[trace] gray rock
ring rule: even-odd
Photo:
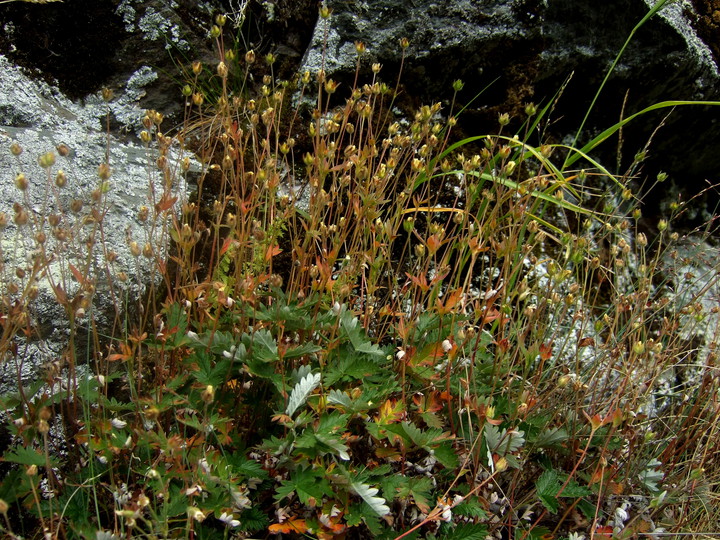
[[[55,287],[61,287],[70,299],[82,293],[89,301],[76,321],[85,329],[91,322],[100,333],[108,331],[117,320],[122,320],[128,299],[135,299],[159,278],[154,259],[132,255],[129,242],[134,241],[142,247],[149,242],[158,258],[166,258],[168,215],[151,227],[151,219],[145,222],[138,220],[138,211],[144,205],[152,209],[163,193],[163,177],[155,165],[156,151],[145,149],[140,141],[128,142],[104,131],[103,122],[108,107],[99,95],[88,96],[82,105],[70,100],[45,83],[31,80],[0,55],[0,137],[3,141],[0,156],[0,212],[4,213],[8,224],[3,232],[1,246],[3,295],[13,283],[22,291],[29,286],[37,286],[37,299],[31,303],[32,324],[39,337],[23,344],[22,367],[23,379],[30,379],[41,364],[61,357],[69,331],[66,309],[59,302]],[[109,106],[118,117],[138,120],[142,113],[134,99],[140,95],[132,77],[126,93]],[[107,191],[100,202],[93,202],[93,193],[101,188],[102,181],[98,176],[98,166],[106,161],[107,148],[112,172]],[[61,217],[59,227],[67,229],[68,241],[59,241],[47,219],[54,214]],[[173,193],[183,200],[186,181],[181,174],[173,174]],[[18,225],[13,222],[16,202],[28,213],[28,225]],[[57,162],[49,169],[40,168],[38,157],[53,151]],[[93,285],[92,295],[73,277],[73,266]],[[15,176],[23,173],[29,186],[24,192],[15,186]],[[50,261],[41,272],[33,271],[33,262],[39,257]],[[55,180],[59,170],[65,171],[67,182],[63,188],[56,187]],[[40,245],[34,236],[41,232],[45,234],[45,255],[40,255]],[[13,156],[8,148],[17,142],[24,151],[18,156]],[[17,367],[13,362],[4,362],[1,368],[15,374]],[[103,214],[101,229],[92,217],[93,209]],[[70,150],[66,158],[58,154],[57,145],[64,145]],[[76,212],[72,210],[73,201],[82,201],[83,208]],[[12,385],[16,378],[5,375],[0,380]],[[26,274],[23,280],[15,276],[18,269]],[[110,251],[114,253],[114,262],[107,263]],[[28,123],[18,127],[18,117]],[[17,293],[8,296],[14,300],[21,295]]]
[[[355,41],[363,41],[369,49],[363,64],[366,72],[372,62],[383,62],[383,80],[393,82],[402,57],[398,41],[402,36],[410,39],[402,81],[409,94],[427,102],[451,96],[451,82],[459,77],[467,83],[460,100],[467,101],[489,84],[494,83],[465,114],[465,130],[469,136],[494,131],[498,112],[510,112],[519,127],[525,102],[548,103],[572,73],[548,133],[556,140],[573,140],[592,99],[625,40],[655,2],[645,0],[594,2],[583,0],[500,0],[490,1],[412,0],[368,0],[360,2],[329,1],[332,15],[328,21],[319,20],[301,69],[317,70],[323,67],[332,78],[349,83],[356,67]],[[599,100],[578,142],[582,143],[619,120],[626,92],[628,97],[623,116],[627,116],[657,102],[667,100],[720,100],[720,80],[717,58],[697,34],[692,23],[694,11],[689,1],[671,3],[641,28],[626,51]],[[720,108],[693,107],[675,111],[656,135],[649,149],[645,172],[653,174],[663,169],[684,186],[695,185],[694,191],[702,189],[707,178],[718,180],[720,155],[712,141],[720,140]],[[625,128],[623,158],[616,172],[621,173],[663,120],[668,110],[650,114]],[[606,143],[598,155],[611,170],[615,170],[617,138]]]
[[[89,359],[87,335],[110,335],[113,325],[124,323],[130,309],[159,279],[154,258],[167,258],[169,215],[153,223],[153,208],[163,194],[166,178],[171,178],[177,207],[185,198],[186,183],[176,163],[183,157],[177,149],[171,150],[170,177],[164,177],[155,164],[157,151],[147,149],[138,138],[145,109],[154,108],[167,114],[182,112],[177,64],[211,57],[207,33],[219,4],[211,2],[141,1],[127,0],[118,3],[100,0],[95,2],[74,2],[71,10],[66,4],[33,5],[19,2],[3,6],[0,21],[5,32],[0,41],[0,154],[0,210],[7,220],[0,245],[0,291],[10,303],[19,300],[28,287],[34,287],[36,298],[29,304],[33,334],[29,339],[17,337],[17,354],[5,351],[0,367],[0,393],[37,378],[42,366],[62,359],[70,332],[67,311],[72,310],[78,316],[77,362]],[[97,166],[107,161],[113,172],[100,202],[92,202],[102,185]],[[60,227],[67,230],[67,241],[59,240],[47,218],[52,214],[60,216]],[[153,247],[152,258],[131,254],[131,242]],[[37,158],[52,150],[57,161],[48,171],[40,167]],[[27,212],[29,225],[14,224],[15,202]],[[116,96],[109,104],[101,98],[100,87],[111,86]],[[24,174],[29,187],[23,192],[14,185],[18,173]],[[67,185],[59,189],[54,181],[60,169],[67,175]],[[36,234],[44,233],[46,253],[41,256]],[[64,294],[76,303],[71,307],[61,305],[57,298]],[[140,207],[148,206],[150,220],[137,219]],[[33,270],[33,262],[40,257],[47,262],[40,272]],[[8,148],[17,142],[24,152],[14,157]],[[88,281],[84,286],[77,282],[72,267]],[[82,201],[82,210],[72,212],[72,201]],[[65,145],[69,151],[66,157],[59,154],[57,145]],[[93,211],[102,213],[102,228],[93,217]]]

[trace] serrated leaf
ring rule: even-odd
[[[253,333],[251,339],[253,355],[255,358],[264,362],[270,362],[279,360],[277,343],[270,333],[267,329],[260,329]]]
[[[548,448],[556,446],[567,440],[568,436],[567,431],[563,428],[550,428],[542,431],[536,438],[535,443],[539,448]]]
[[[459,464],[458,456],[451,443],[445,442],[434,449],[434,455],[443,466],[449,469],[455,469]]]
[[[560,487],[559,477],[556,471],[552,470],[544,471],[536,482],[536,488],[538,497],[545,508],[553,514],[557,512],[559,508],[559,503],[556,496],[561,486]]]
[[[337,438],[323,433],[316,433],[315,437],[317,440],[333,449],[342,460],[349,460],[350,458],[348,452],[349,448]]]
[[[390,513],[390,509],[387,505],[385,499],[376,496],[380,490],[371,486],[360,482],[351,482],[350,486],[354,490],[356,494],[362,498],[379,517],[382,517]]]
[[[521,448],[525,444],[524,431],[503,429],[502,432],[495,426],[486,422],[484,430],[486,444],[489,450],[502,456],[515,452]]]
[[[289,348],[285,351],[283,357],[286,359],[296,358],[321,351],[323,348],[311,342],[307,342],[295,347]]]
[[[341,327],[352,345],[354,350],[358,352],[378,357],[384,357],[385,353],[376,345],[371,342],[364,334],[363,328],[359,326],[359,319],[353,316],[350,311],[344,310],[341,315]]]
[[[558,496],[560,497],[579,498],[591,495],[593,492],[588,487],[579,485],[576,481],[571,480],[565,487],[562,492]]]
[[[2,460],[23,465],[35,465],[40,467],[46,465],[46,455],[31,448],[27,448],[22,446],[17,446],[3,455]],[[50,457],[50,461],[52,465],[57,466],[57,461]]]
[[[489,532],[484,525],[465,523],[459,525],[450,533],[442,537],[443,540],[484,540]]]
[[[321,379],[320,374],[309,374],[301,380],[292,390],[286,409],[285,414],[291,417],[300,406],[304,404],[308,397],[320,383]]]

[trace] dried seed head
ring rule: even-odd
[[[41,167],[46,169],[52,167],[55,163],[56,157],[54,152],[50,151],[40,156],[38,160]]]
[[[16,142],[13,142],[10,147],[10,149],[11,153],[15,156],[19,156],[23,151],[22,147]]]
[[[23,173],[18,173],[15,178],[15,185],[20,191],[24,191],[28,189],[29,183],[26,177]]]
[[[112,90],[112,89],[105,87],[101,90],[102,97],[105,102],[108,102],[112,100],[114,94]]]
[[[111,170],[108,164],[106,163],[101,163],[98,168],[98,177],[103,180],[106,180],[110,178],[111,174]]]
[[[55,182],[56,186],[60,188],[64,187],[67,183],[67,177],[63,170],[59,170],[56,176]]]
[[[245,60],[247,64],[252,64],[256,61],[256,56],[254,50],[250,49],[252,50],[247,51],[245,55]]]

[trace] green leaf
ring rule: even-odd
[[[390,508],[386,505],[386,501],[381,497],[376,496],[379,492],[378,488],[371,487],[370,485],[359,482],[351,482],[350,485],[354,492],[364,500],[376,515],[381,517],[390,513]]]
[[[568,439],[567,431],[563,428],[549,428],[542,431],[536,438],[535,443],[539,448],[547,448],[556,447]]]
[[[357,352],[362,353],[380,358],[384,358],[385,354],[377,345],[373,344],[364,334],[363,328],[359,326],[359,319],[343,306],[340,318],[341,325],[340,326],[344,337],[348,338],[353,348]]]
[[[307,342],[298,346],[287,349],[284,354],[284,358],[287,359],[295,358],[304,356],[318,352],[322,350],[322,347],[311,342]]]
[[[486,444],[489,450],[502,456],[515,452],[521,448],[525,444],[524,431],[503,429],[502,432],[494,425],[486,423],[484,429]]]
[[[572,480],[567,483],[561,494],[558,497],[579,498],[591,495],[593,492],[588,487],[579,485],[576,481]]]
[[[264,362],[271,362],[279,360],[277,343],[269,331],[263,328],[258,330],[252,334],[250,341],[249,348],[251,347],[253,357]]]
[[[1,461],[5,461],[29,466],[34,465],[41,467],[46,465],[46,456],[39,451],[21,446],[17,446],[4,454]],[[57,460],[50,456],[50,462],[52,466],[57,466]]]
[[[459,464],[458,456],[450,442],[445,442],[434,448],[434,455],[443,466],[449,469],[455,469]]]
[[[451,532],[441,538],[444,540],[484,540],[488,534],[487,528],[483,525],[464,523],[459,525]]]
[[[555,514],[559,508],[559,504],[556,497],[560,487],[559,477],[556,471],[552,470],[544,471],[536,482],[536,488],[538,496],[541,502],[550,513]]]
[[[301,380],[293,389],[289,398],[285,414],[291,417],[298,408],[299,407],[304,404],[308,397],[320,383],[321,379],[321,374],[309,374]]]
[[[321,471],[315,471],[309,468],[296,470],[291,479],[287,481],[283,481],[281,486],[276,488],[275,499],[278,502],[288,496],[294,491],[300,500],[303,504],[309,504],[312,498],[316,502],[321,500],[323,496],[333,497],[333,490]]]

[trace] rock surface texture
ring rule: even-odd
[[[400,38],[407,37],[411,41],[406,53],[403,82],[409,94],[427,101],[449,95],[452,80],[460,78],[467,83],[461,99],[466,101],[490,85],[465,114],[472,135],[496,129],[494,121],[498,112],[508,112],[520,119],[524,102],[547,103],[569,78],[558,107],[563,116],[553,118],[552,136],[571,142],[599,86],[626,39],[655,2],[651,0],[611,0],[601,3],[584,0],[516,0],[512,1],[386,0],[355,2],[329,0],[332,15],[328,21],[319,21],[303,62],[303,69],[315,70],[324,67],[331,76],[346,81],[356,68],[355,40],[367,44],[366,70],[372,62],[383,62],[385,80],[392,82],[401,60]],[[717,55],[720,34],[702,33],[710,42],[703,41],[696,28],[709,17],[698,12],[689,1],[671,3],[639,29],[619,62],[588,121],[581,143],[621,119],[659,101],[670,100],[720,100],[720,75]],[[649,147],[646,173],[665,170],[682,186],[694,185],[695,192],[706,186],[705,180],[719,180],[720,156],[713,141],[720,140],[720,108],[696,108],[678,111],[667,119]],[[648,139],[667,114],[667,110],[646,116],[625,130],[621,171]],[[616,162],[617,139],[606,142],[605,163],[612,171]],[[711,2],[696,1],[700,9],[709,8]]]
[[[108,331],[138,295],[148,290],[156,257],[162,257],[167,231],[137,217],[142,205],[152,209],[162,195],[167,177],[155,165],[156,154],[148,150],[138,138],[145,109],[156,109],[178,117],[183,105],[175,78],[178,58],[203,58],[211,53],[206,37],[213,15],[221,8],[211,3],[179,2],[81,1],[41,5],[17,2],[0,6],[0,22],[4,30],[0,39],[0,171],[0,208],[8,224],[2,232],[2,287],[37,287],[37,298],[32,304],[34,338],[20,343],[19,352],[0,363],[0,393],[14,387],[19,376],[26,383],[37,377],[39,366],[62,360],[69,331],[66,309],[57,301],[58,287],[75,303],[78,327],[88,329],[93,325],[100,335]],[[33,275],[32,266],[39,250],[34,234],[44,231],[51,275]],[[55,164],[47,170],[38,165],[38,158],[49,151],[55,153]],[[111,175],[104,190],[97,170],[102,163],[109,163]],[[30,225],[16,225],[16,203],[27,210]],[[182,196],[185,180],[175,169],[172,173],[173,190]],[[148,257],[131,254],[131,241],[142,249],[147,243],[155,249]],[[107,104],[100,93],[103,86],[114,90],[114,98]],[[28,182],[25,192],[17,188],[15,178],[21,172]],[[86,278],[90,287],[79,285],[70,265]],[[56,186],[56,176],[61,169],[68,179],[63,187]],[[48,222],[48,215],[62,216],[58,228]],[[12,143],[17,143],[23,152],[15,157],[9,150]],[[101,229],[92,213],[97,210],[103,214]],[[77,351],[78,358],[84,358],[82,342]],[[65,229],[65,236],[58,238],[57,229]],[[102,200],[93,201],[101,190]],[[66,147],[66,157],[57,150]]]

